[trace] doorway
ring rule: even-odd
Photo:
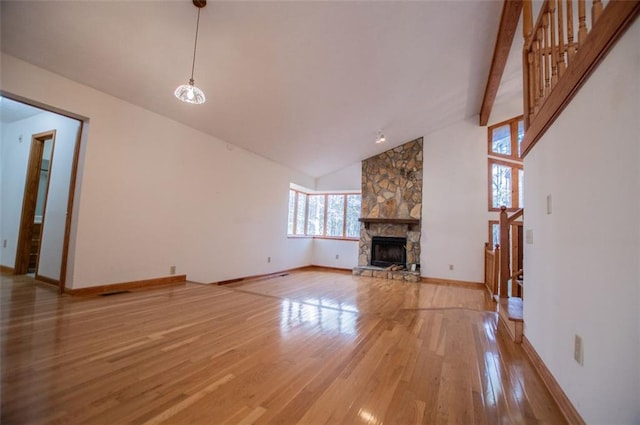
[[[76,178],[80,153],[80,142],[85,118],[45,107],[9,97],[0,90],[1,154],[0,226],[1,242],[0,267],[4,273],[21,274],[33,273],[37,280],[58,286],[64,292],[68,261]]]
[[[22,212],[18,237],[14,273],[21,274],[34,273],[36,278],[38,278],[37,268],[40,255],[42,232],[46,215],[46,207],[55,141],[55,129],[32,136],[23,200]]]

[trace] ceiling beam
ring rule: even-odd
[[[492,59],[491,66],[480,112],[479,126],[483,126],[487,125],[509,54],[516,31],[522,8],[522,0],[504,0],[499,28]]]

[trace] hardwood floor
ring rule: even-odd
[[[286,276],[219,287],[193,284],[101,297],[70,297],[24,277],[2,275],[1,298],[2,424],[78,423],[87,424],[198,424],[318,424],[331,423],[354,424],[434,424],[565,423],[563,417],[521,349],[497,334],[497,317],[484,291],[453,286],[388,281],[327,272],[301,271]]]

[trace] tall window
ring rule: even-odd
[[[307,194],[299,192],[297,193],[296,212],[296,226],[295,235],[304,235],[305,233],[306,212],[306,208]]]
[[[309,236],[323,238],[358,239],[360,231],[360,224],[359,219],[361,211],[361,194],[306,193],[292,188],[289,192],[288,225],[288,236]]]
[[[488,128],[488,206],[490,211],[498,211],[502,205],[511,210],[523,208],[523,183],[524,175],[521,154],[521,145],[524,134],[524,129],[522,117],[519,117],[497,124]]]
[[[346,238],[359,238],[360,234],[360,224],[359,219],[361,212],[361,202],[362,198],[361,194],[351,194],[346,196],[346,202],[347,206],[346,217]]]
[[[308,195],[309,209],[307,219],[307,230],[306,234],[312,236],[321,236],[324,234],[325,216],[325,195]]]

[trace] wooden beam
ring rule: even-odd
[[[522,7],[522,0],[504,0],[500,24],[496,41],[490,70],[480,112],[480,120],[479,125],[483,126],[487,125],[505,67],[516,31]]]

